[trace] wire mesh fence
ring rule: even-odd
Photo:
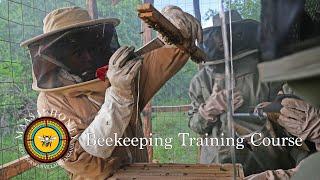
[[[177,135],[180,133],[189,133],[189,138],[194,138],[199,136],[188,128],[188,118],[186,109],[178,111],[174,110],[176,106],[187,105],[190,103],[188,94],[189,84],[192,78],[198,71],[198,65],[191,61],[187,61],[189,62],[170,80],[161,89],[152,100],[152,106],[175,106],[166,110],[169,112],[159,112],[156,108],[152,115],[152,131],[153,137],[173,138],[172,141],[172,148],[166,149],[162,147],[153,147],[154,152],[153,157],[156,162],[167,163],[197,163],[199,156],[199,147],[195,146],[182,146],[182,137]],[[179,7],[190,14],[195,15],[194,1],[184,0],[158,0],[154,1],[154,5],[158,10],[168,5],[175,5]],[[207,0],[205,1],[199,1],[199,8],[201,16],[201,22],[203,27],[207,27],[211,25],[212,22],[209,17],[208,13],[217,8],[219,0]]]
[[[15,137],[16,133],[24,118],[29,116],[31,113],[35,114],[36,106],[37,93],[31,89],[32,80],[31,63],[28,52],[19,46],[20,42],[42,33],[42,21],[47,13],[57,8],[72,6],[78,6],[86,8],[86,0],[80,0],[0,0],[0,107],[0,168],[9,163],[22,157],[21,151],[19,150],[18,141]],[[198,147],[183,147],[180,145],[181,141],[177,135],[180,132],[190,133],[191,138],[196,136],[188,127],[188,121],[186,111],[166,112],[160,112],[155,109],[151,118],[153,126],[152,131],[155,137],[174,137],[173,147],[170,150],[163,147],[155,147],[153,157],[156,161],[164,163],[196,163],[198,160]],[[121,45],[132,45],[139,48],[142,44],[141,33],[140,34],[141,23],[136,14],[136,6],[142,2],[139,0],[122,0],[118,1],[108,0],[98,0],[97,5],[99,18],[108,17],[116,17],[120,18],[122,22],[117,28],[118,37]],[[197,71],[197,65],[190,61],[185,67],[162,88],[152,100],[152,106],[177,106],[189,104],[188,91],[189,83],[191,79]],[[50,169],[45,169],[33,168],[13,178],[14,179],[67,179],[67,173],[62,169],[58,167]],[[169,4],[178,6],[191,14],[194,14],[192,1],[186,0],[155,0],[154,5],[158,10]],[[206,14],[217,7],[217,0],[205,0],[200,2],[201,17],[209,16]],[[203,17],[202,21],[203,27],[210,26],[211,21]]]
[[[1,116],[0,123],[0,167],[6,164],[22,157],[21,151],[19,150],[18,141],[15,137],[15,133],[24,118],[31,113],[35,113],[36,105],[36,99],[37,93],[31,89],[32,78],[31,73],[31,62],[29,58],[28,52],[20,47],[21,41],[42,33],[42,20],[48,12],[60,7],[69,6],[85,6],[85,2],[77,0],[69,1],[62,1],[28,0],[24,1],[20,0],[1,0],[0,3],[0,74],[0,86],[1,95],[0,112]],[[47,170],[34,168],[12,179],[61,179],[68,178],[62,169],[58,168]],[[4,178],[0,173],[1,179]]]
[[[0,123],[0,167],[23,156],[20,152],[15,133],[24,118],[31,113],[35,114],[36,104],[36,99],[37,93],[31,89],[32,78],[31,73],[31,62],[27,51],[23,50],[20,46],[21,41],[42,33],[42,21],[47,13],[59,7],[72,6],[78,6],[85,7],[85,1],[74,0],[72,1],[62,1],[28,0],[24,1],[18,0],[0,0],[0,71],[1,100],[0,111],[1,116]],[[14,179],[67,179],[65,171],[59,168],[48,169],[48,170],[34,168],[13,178]],[[3,179],[3,175],[0,175]]]

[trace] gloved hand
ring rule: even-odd
[[[319,149],[320,141],[320,109],[312,107],[311,105],[302,100],[297,99],[293,98],[284,98],[281,103],[283,107],[280,112],[281,114],[278,121],[280,125],[284,127],[287,131],[293,135],[303,139],[304,140],[308,139],[316,144],[318,150]]]
[[[136,58],[132,59],[134,48],[125,46],[118,49],[111,57],[109,63],[109,68],[107,74],[107,76],[112,86],[106,89],[105,100],[99,111],[91,123],[82,133],[79,138],[79,142],[82,148],[88,153],[94,156],[102,158],[106,158],[110,157],[115,147],[114,145],[110,146],[105,145],[101,146],[97,145],[88,145],[92,137],[90,134],[95,136],[95,138],[112,138],[115,143],[114,134],[117,134],[118,137],[122,137],[129,123],[134,111],[134,99],[133,94],[135,78],[140,70],[142,63],[140,58]]]
[[[244,178],[244,180],[278,180],[287,180],[291,179],[291,178],[297,170],[297,168],[293,168],[295,169],[282,170],[284,169],[270,170],[268,170],[257,174],[253,174]]]
[[[189,49],[195,47],[195,41],[199,42],[197,43],[202,42],[202,29],[201,24],[196,18],[189,14],[185,12],[180,8],[176,6],[166,6],[166,7],[162,9],[161,13],[174,25],[179,29],[184,38],[183,46]],[[159,37],[160,39],[164,39],[163,38],[160,34]]]
[[[213,91],[213,92],[210,97],[206,100],[206,103],[201,104],[199,108],[199,112],[201,116],[205,119],[209,121],[215,122],[216,121],[216,117],[225,112],[226,112],[227,108],[227,105],[226,90],[222,90],[218,91]],[[238,109],[243,103],[243,98],[240,92],[241,91],[235,91],[234,94],[234,100],[233,102],[234,110]]]
[[[130,47],[124,46],[118,49],[111,57],[109,61],[109,65],[107,73],[107,77],[110,81],[111,87],[116,94],[125,97],[129,98],[132,94],[134,79],[137,75],[141,67],[142,63],[141,57],[134,57],[134,47]]]

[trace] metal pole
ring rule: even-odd
[[[224,50],[225,64],[225,82],[227,93],[227,116],[228,132],[228,136],[235,139],[235,135],[233,121],[233,107],[232,86],[232,80],[230,66],[230,56],[229,45],[227,37],[226,21],[225,20],[224,5],[223,7],[224,0],[220,0],[220,10],[219,12],[221,20],[222,35],[223,41]],[[232,163],[233,165],[233,179],[236,180],[236,176],[237,172],[235,162],[236,161],[235,156],[235,147],[230,145]],[[230,38],[232,38],[231,34],[230,33]]]

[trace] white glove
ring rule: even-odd
[[[214,91],[206,101],[206,103],[201,104],[199,108],[199,114],[205,119],[209,121],[215,122],[217,118],[216,117],[225,112],[226,112],[227,108],[227,101],[226,94],[226,90],[222,90],[218,91]],[[235,91],[233,100],[234,110],[238,109],[243,103],[243,98],[240,91]]]
[[[287,180],[291,179],[291,178],[297,170],[295,167],[294,169],[282,170],[284,169],[273,170],[269,170],[262,172],[258,174],[253,174],[244,178],[244,180]]]
[[[284,107],[280,110],[281,114],[278,121],[280,125],[284,127],[287,131],[293,135],[303,139],[304,140],[309,140],[315,143],[318,150],[320,150],[320,109],[313,107],[309,104],[302,100],[291,98],[284,98],[281,103]]]
[[[102,158],[106,158],[110,157],[114,149],[114,145],[108,147],[105,143],[103,146],[95,145],[89,145],[92,140],[93,134],[96,139],[100,138],[104,139],[111,138],[115,141],[113,138],[115,133],[121,138],[130,121],[134,108],[133,86],[134,80],[140,70],[142,63],[140,59],[136,59],[130,60],[133,54],[134,48],[124,47],[120,47],[113,55],[110,59],[107,75],[111,84],[111,87],[107,88],[105,95],[105,101],[98,113],[92,122],[84,131],[79,138],[79,142],[82,148],[88,153],[94,156]]]
[[[132,98],[132,91],[134,88],[134,79],[137,75],[141,67],[142,63],[142,59],[141,57],[137,57],[133,59],[134,55],[134,47],[130,47],[124,46],[118,49],[111,57],[109,61],[109,65],[107,73],[107,78],[108,78],[112,88],[114,92],[115,93],[119,95],[126,96],[125,98]]]
[[[195,41],[199,42],[197,43],[202,42],[202,38],[203,34],[201,24],[196,18],[189,14],[185,12],[180,8],[176,6],[165,6],[167,7],[163,8],[161,12],[163,15],[165,17],[174,25],[179,29],[181,33],[184,38],[183,46],[187,48],[191,48],[195,46]],[[160,34],[159,36],[160,39],[165,39]]]

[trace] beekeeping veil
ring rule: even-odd
[[[29,48],[32,61],[33,75],[34,80],[33,85],[33,89],[49,89],[58,88],[95,79],[95,76],[85,77],[86,74],[95,72],[97,68],[107,65],[110,57],[119,47],[115,26],[119,25],[119,20],[111,18],[105,19],[91,20],[91,19],[87,11],[78,7],[71,7],[67,8],[62,8],[53,11],[46,16],[43,22],[44,23],[43,30],[44,33],[22,43],[21,46]],[[91,58],[90,66],[81,66],[81,58],[79,55],[79,62],[78,66],[69,62],[69,57],[83,51]],[[75,74],[80,68],[83,72]]]
[[[258,65],[261,80],[262,82],[279,81],[286,81],[292,90],[300,97],[317,107],[320,107],[320,99],[319,92],[320,88],[319,84],[320,70],[319,56],[320,42],[320,0],[292,0],[288,1],[282,0],[262,0],[261,19],[261,35],[260,39],[261,49],[261,58],[263,62]]]
[[[252,49],[256,49],[258,45],[258,22],[254,20],[248,19],[243,20],[240,14],[236,10],[231,10],[231,12],[227,11],[225,13],[226,24],[230,24],[229,19],[229,14],[231,14],[232,32],[232,40],[233,42],[232,51],[234,55],[244,51],[247,51]],[[211,61],[225,58],[224,57],[224,50],[222,37],[221,26],[221,20],[218,14],[212,17],[213,22],[213,26],[203,29],[203,42],[200,46],[205,52],[208,56]],[[230,38],[230,32],[227,28],[227,34],[229,40]],[[226,26],[229,28],[229,25]]]

